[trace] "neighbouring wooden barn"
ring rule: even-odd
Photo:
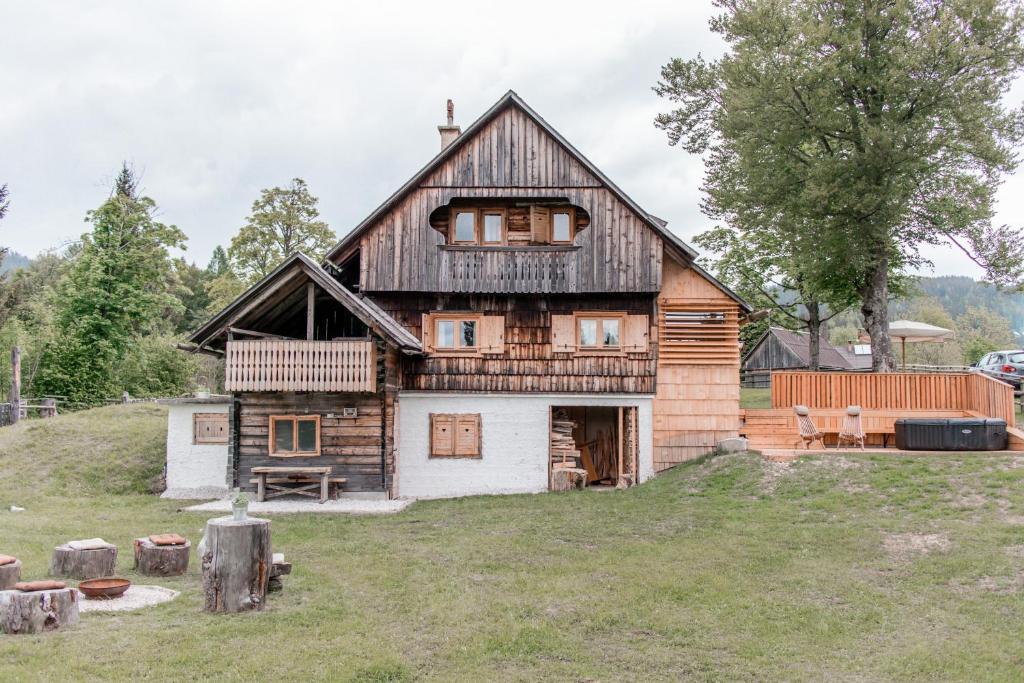
[[[770,370],[806,370],[810,368],[810,347],[809,334],[771,326],[757,341],[743,357],[742,366],[745,387],[770,387]],[[819,366],[821,370],[871,370],[870,346],[851,343],[843,347],[835,346],[822,336],[819,343]]]
[[[418,497],[541,491],[571,478],[592,485],[629,485],[707,451],[739,430],[739,329],[750,307],[696,264],[696,253],[669,231],[664,221],[644,211],[511,91],[463,132],[451,119],[441,127],[442,151],[339,242],[322,263],[295,254],[191,336],[195,351],[217,354],[226,360],[232,482],[245,489],[255,488],[254,468],[324,467],[343,491]]]

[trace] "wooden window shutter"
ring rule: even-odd
[[[228,413],[193,413],[193,444],[228,444]]]
[[[659,301],[659,363],[663,365],[740,365],[738,308],[733,304],[693,302],[688,300],[664,299]]]
[[[546,207],[536,206],[530,206],[530,221],[531,225],[532,241],[539,243],[550,243],[551,235],[551,222],[550,209]]]
[[[505,350],[505,320],[504,316],[494,316],[486,315],[481,317],[478,344],[481,353],[488,354],[504,354]]]
[[[434,322],[433,317],[429,314],[422,314],[421,333],[421,340],[424,350],[425,351],[429,352],[434,350]]]
[[[576,348],[576,341],[575,318],[573,315],[561,315],[551,314],[551,340],[552,352],[556,353],[575,352]]]
[[[455,454],[455,420],[453,415],[447,414],[430,414],[431,440],[431,456],[450,456]]]
[[[463,414],[455,416],[455,456],[479,457],[481,453],[481,433],[480,426],[482,417],[478,414]]]
[[[629,352],[647,352],[649,347],[649,336],[650,330],[649,317],[646,315],[628,315],[624,317],[624,329],[622,345],[623,350]]]

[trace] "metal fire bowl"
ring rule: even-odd
[[[79,583],[78,588],[88,599],[112,599],[120,596],[131,586],[131,581],[126,579],[110,577],[86,580]]]

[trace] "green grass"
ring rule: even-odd
[[[740,388],[740,403],[741,407],[746,409],[771,408],[770,388]]]
[[[629,491],[485,497],[419,503],[391,517],[278,516],[273,521],[274,546],[296,565],[261,614],[210,616],[201,611],[200,575],[194,561],[187,576],[158,582],[183,592],[174,603],[123,615],[86,614],[77,629],[38,636],[0,637],[0,670],[5,680],[151,679],[412,681],[493,680],[1019,680],[1024,653],[1024,458],[965,454],[926,458],[849,454],[776,465],[745,453],[690,463]],[[120,570],[130,578],[130,540],[146,532],[179,530],[197,542],[205,516],[177,511],[178,504],[135,492],[101,497],[93,484],[78,484],[71,475],[127,458],[131,486],[143,491],[162,451],[157,408],[99,410],[99,420],[117,428],[98,452],[90,413],[0,431],[0,503],[28,506],[26,513],[0,512],[0,551],[20,555],[28,576],[43,575],[52,546],[71,537],[103,536],[121,547]],[[35,459],[29,448],[40,454],[39,472],[65,472],[60,482],[32,475]],[[916,539],[938,539],[929,553],[917,550]],[[77,449],[79,435],[92,445]],[[11,465],[27,476],[10,476]]]

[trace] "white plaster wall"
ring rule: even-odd
[[[169,406],[167,440],[167,464],[166,489],[163,498],[217,497],[227,493],[228,444],[193,444],[193,413],[228,413],[229,404],[177,404]]]
[[[639,432],[639,477],[642,482],[653,476],[652,397],[643,395],[495,394],[461,394],[422,392],[402,392],[399,397],[398,451],[396,460],[395,495],[404,498],[439,498],[483,494],[531,493],[548,490],[549,412],[552,406],[638,406]],[[429,458],[430,413],[481,413],[481,458]]]

